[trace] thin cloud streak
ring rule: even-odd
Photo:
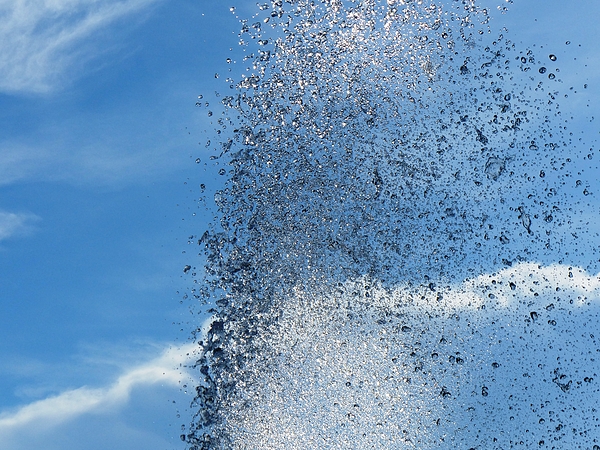
[[[119,122],[120,115],[113,111],[87,114],[76,117],[67,115],[63,120],[63,128],[57,129],[44,123],[37,129],[0,141],[0,186],[13,184],[22,180],[61,182],[78,185],[110,186],[141,183],[167,176],[189,165],[189,156],[180,151],[184,148],[193,148],[196,143],[175,121],[181,117],[176,112],[172,113],[173,123],[167,122],[162,115],[154,113],[140,113],[133,106],[121,109],[121,115],[129,115],[140,118],[125,124]],[[170,113],[174,110],[168,103],[163,110]]]
[[[32,214],[22,213],[15,213],[0,211],[0,241],[7,239],[15,235],[22,234],[30,230],[31,226],[31,222],[38,220],[40,218]]]
[[[160,0],[0,0],[0,90],[7,92],[23,92],[38,93],[47,92],[56,87],[64,73],[76,62],[80,64],[93,58],[96,52],[82,51],[84,41],[118,20],[133,15]]]
[[[0,414],[0,439],[34,423],[36,428],[40,429],[53,427],[86,413],[109,411],[125,404],[128,400],[133,389],[140,386],[160,384],[164,386],[178,387],[182,383],[189,382],[193,383],[193,379],[185,368],[186,363],[192,358],[198,346],[193,344],[189,344],[181,347],[168,349],[159,357],[147,363],[135,367],[122,374],[115,382],[104,388],[95,388],[83,387],[63,392],[56,396],[37,401],[21,407],[14,412]]]

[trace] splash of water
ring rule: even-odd
[[[185,438],[192,449],[225,448],[504,448],[508,445],[547,446],[558,436],[562,446],[590,442],[598,433],[597,416],[589,399],[598,363],[588,354],[596,339],[549,348],[560,337],[594,333],[586,303],[598,300],[597,280],[581,270],[579,285],[559,275],[564,266],[543,267],[563,260],[596,271],[593,254],[578,242],[585,233],[585,217],[572,211],[572,205],[586,206],[586,195],[576,198],[562,185],[571,174],[568,164],[579,155],[566,128],[557,125],[556,87],[542,62],[490,28],[490,13],[469,0],[440,2],[355,0],[274,0],[261,6],[254,22],[242,21],[241,45],[248,45],[248,69],[222,102],[226,109],[219,123],[230,131],[222,150],[231,168],[225,188],[215,195],[221,227],[200,239],[208,253],[208,280],[213,293],[221,292],[198,368],[206,379],[197,389],[197,416]],[[576,375],[560,361],[576,350],[581,354],[574,366],[587,369]],[[528,352],[547,353],[534,362]]]

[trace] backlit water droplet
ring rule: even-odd
[[[494,30],[490,12],[469,2],[371,1],[273,1],[260,3],[251,18],[241,20],[243,51],[230,60],[244,61],[238,78],[232,74],[217,105],[207,112],[217,131],[199,141],[213,148],[211,177],[221,173],[223,187],[212,191],[218,211],[210,229],[192,241],[204,250],[205,278],[194,278],[194,298],[204,298],[214,321],[201,339],[195,418],[184,438],[192,449],[417,448],[535,448],[560,422],[561,449],[589,446],[589,435],[564,432],[573,428],[592,431],[596,423],[592,376],[600,368],[589,347],[598,322],[588,318],[597,300],[597,244],[589,231],[598,211],[594,202],[595,146],[571,129],[570,117],[557,102],[570,92],[559,80],[549,84],[537,72],[555,80],[556,67],[544,68],[535,47],[521,45],[505,30]],[[190,265],[183,272],[196,276]]]

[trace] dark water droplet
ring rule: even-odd
[[[546,67],[540,67],[539,69],[539,73],[542,74],[546,73],[547,70]]]
[[[555,60],[556,62],[557,58],[554,54],[550,54],[549,57],[550,60],[554,62]]]

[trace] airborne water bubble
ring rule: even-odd
[[[485,168],[485,172],[490,179],[496,181],[504,171],[506,166],[505,160],[494,156],[495,157],[490,157],[486,163]]]

